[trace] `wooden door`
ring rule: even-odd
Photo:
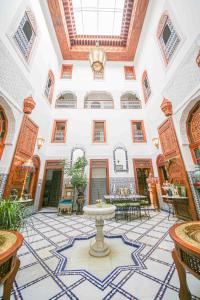
[[[149,197],[148,186],[147,182],[147,178],[148,178],[150,173],[152,173],[153,176],[153,172],[152,161],[151,159],[133,159],[133,163],[135,178],[135,184],[137,193],[141,195],[145,195],[145,196]]]
[[[165,165],[167,168],[169,176],[169,181],[172,183],[182,184],[186,187],[188,199],[188,207],[184,205],[184,206],[179,205],[179,210],[182,215],[189,218],[192,217],[192,219],[197,219],[196,209],[194,203],[193,198],[190,187],[183,159],[181,153],[176,134],[172,118],[170,116],[158,129],[159,136],[162,150],[164,157]]]
[[[20,131],[16,146],[15,152],[13,158],[10,169],[7,181],[4,192],[4,198],[5,198],[9,197],[10,193],[11,188],[17,188],[18,192],[18,196],[20,197],[22,188],[24,182],[25,176],[25,172],[21,172],[19,166],[23,164],[28,159],[32,158],[34,152],[38,131],[38,126],[26,115],[24,115],[22,122]]]
[[[96,193],[96,198],[103,197],[104,195],[102,194],[109,194],[109,168],[108,159],[99,159],[97,160],[90,160],[90,169],[89,188],[89,204],[93,204],[91,203],[94,202],[95,199],[94,198],[92,202],[92,199],[94,197],[94,193],[91,192],[93,192],[92,189],[94,187],[93,183],[94,183],[93,175],[95,171],[95,169],[97,170],[101,170],[105,172],[105,180],[100,180],[98,181],[99,187],[99,192]],[[101,182],[102,181],[104,182]],[[92,196],[93,194],[93,197]]]

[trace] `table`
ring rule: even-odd
[[[3,300],[9,300],[10,298],[11,291],[15,277],[20,265],[20,261],[18,257],[16,255],[17,251],[21,246],[23,241],[23,237],[19,232],[13,231],[0,231],[1,244],[0,245],[0,284],[4,284],[3,295]]]
[[[96,230],[96,234],[95,241],[93,244],[91,242],[89,253],[93,256],[98,257],[102,257],[106,256],[110,253],[110,249],[108,245],[104,242],[104,236],[103,232],[104,220],[107,219],[113,218],[115,215],[116,206],[109,204],[102,204],[100,205],[96,204],[94,205],[90,205],[83,207],[84,214],[91,218],[95,219]]]
[[[142,200],[147,198],[147,196],[134,194],[124,196],[120,195],[116,195],[110,194],[112,195],[104,195],[104,199],[107,201],[108,200],[110,200],[111,203],[113,200],[116,201],[124,201],[122,200],[135,201]]]
[[[179,294],[180,300],[192,300],[191,294],[188,287],[186,279],[186,270],[192,273],[196,277],[200,280],[200,221],[192,221],[190,222],[185,222],[180,224],[176,224],[171,227],[169,231],[170,236],[174,242],[175,246],[175,249],[173,249],[172,254],[178,273],[180,284],[180,289]]]
[[[176,217],[185,220],[189,220],[191,219],[189,211],[189,206],[188,197],[174,196],[162,195],[163,201],[163,202],[168,204],[169,207],[170,203],[172,205],[176,215]],[[169,220],[170,213],[171,213],[169,209],[169,213],[168,218]]]

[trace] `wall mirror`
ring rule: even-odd
[[[113,152],[114,164],[114,171],[117,172],[128,172],[128,161],[127,150],[122,147],[116,147]]]
[[[74,147],[71,152],[71,164],[73,164],[79,157],[83,157],[85,156],[85,152],[82,148],[76,147]]]

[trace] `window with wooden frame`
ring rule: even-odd
[[[55,120],[54,123],[52,137],[52,143],[65,143],[66,141],[67,122],[66,120]]]
[[[127,80],[136,80],[135,70],[133,66],[124,66],[124,72],[126,81]]]
[[[105,143],[106,141],[106,121],[93,121],[93,143]]]
[[[18,47],[26,60],[28,60],[32,49],[36,38],[37,28],[34,15],[32,13],[30,10],[27,10],[24,15],[13,37]]]
[[[54,88],[54,80],[55,82],[53,72],[50,70],[48,74],[48,76],[45,88],[45,95],[48,99],[51,104],[53,96]]]
[[[61,74],[61,78],[64,79],[72,79],[72,73],[73,65],[69,65],[65,64],[63,66],[62,64]]]
[[[8,129],[8,123],[6,115],[3,108],[0,105],[0,160],[1,158],[4,150],[5,144],[5,140],[7,135]]]
[[[157,36],[161,50],[163,58],[165,62],[165,64],[168,64],[176,49],[180,42],[180,38],[168,14],[168,12],[164,12],[160,19],[157,32]]]
[[[104,78],[104,72],[99,72],[93,71],[94,80],[103,80]]]
[[[149,98],[151,94],[151,90],[148,77],[147,75],[147,71],[144,71],[142,77],[142,88],[143,90],[144,98],[145,104]]]
[[[144,125],[144,121],[142,120],[133,120],[135,121],[131,121],[132,131],[132,135],[133,143],[145,143],[146,141],[146,137]]]

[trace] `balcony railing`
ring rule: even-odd
[[[89,100],[91,101],[85,101],[84,104],[84,108],[89,109],[112,109],[114,108],[113,103],[113,101],[104,101],[92,100],[94,101]]]
[[[140,109],[142,108],[141,103],[141,101],[139,100],[132,101],[126,100],[121,100],[121,109]]]
[[[74,100],[57,99],[56,102],[55,107],[58,108],[66,108],[73,109],[77,107],[77,102]]]

